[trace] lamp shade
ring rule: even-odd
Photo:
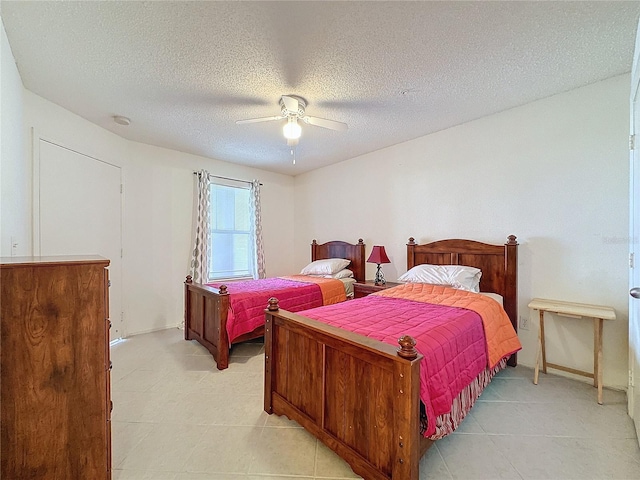
[[[383,264],[384,263],[391,263],[385,251],[385,246],[374,246],[372,251],[367,261],[369,263]]]

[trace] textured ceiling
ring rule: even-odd
[[[640,2],[398,2],[151,2],[40,2],[3,0],[0,4],[5,29],[25,88],[123,137],[140,142],[291,175],[295,175],[630,71]],[[281,94],[296,94],[307,100],[307,114],[348,123],[347,133],[305,125],[296,153],[297,161],[294,166],[282,132],[283,121],[236,125],[235,120],[278,115]],[[113,114],[132,118],[127,128],[112,122]]]

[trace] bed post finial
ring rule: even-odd
[[[192,283],[192,276],[187,274],[185,283]]]
[[[222,284],[224,285],[220,285],[219,290],[219,294],[224,295],[224,294],[228,294],[228,290],[226,285]]]
[[[364,245],[363,239],[361,238],[359,238],[358,241],[357,245]]]
[[[518,238],[514,235],[509,235],[507,245],[516,245],[517,243],[516,238]]]
[[[414,237],[410,237],[407,245],[415,245],[415,241]]]
[[[410,360],[414,359],[418,356],[418,352],[415,348],[416,342],[414,338],[408,335],[404,335],[398,339],[398,343],[400,344],[401,348],[397,352],[400,357]]]
[[[317,243],[316,239],[313,239],[312,241],[312,245],[317,245]]]
[[[271,297],[268,301],[268,305],[267,310],[270,311],[278,311],[279,309],[279,302],[277,298],[273,297]]]

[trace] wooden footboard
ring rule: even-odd
[[[193,283],[191,276],[187,276],[185,283],[185,319],[184,332],[186,340],[195,340],[207,348],[214,358],[217,364],[217,368],[221,370],[227,368],[229,355],[228,342],[226,327],[227,316],[229,305],[229,295],[224,284],[220,289]]]
[[[265,379],[264,406],[266,413],[284,415],[296,421],[349,463],[354,472],[369,480],[393,479],[398,480],[418,480],[418,461],[431,442],[421,437],[419,431],[420,402],[419,398],[420,386],[419,363],[422,356],[414,349],[415,341],[410,337],[402,337],[399,348],[349,332],[279,309],[276,300],[272,298],[266,315],[265,340]]]
[[[219,370],[227,369],[229,363],[229,344],[227,332],[227,318],[229,307],[229,294],[226,286],[222,285],[218,288],[192,283],[192,276],[187,276],[185,283],[185,319],[184,332],[186,340],[196,340],[206,348],[213,356]],[[236,339],[236,343],[260,337],[264,334],[264,326],[261,327]]]

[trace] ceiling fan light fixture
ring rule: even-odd
[[[301,128],[297,121],[297,117],[289,117],[288,122],[284,125],[283,130],[284,137],[289,140],[296,140],[300,138],[301,134]]]
[[[283,134],[289,147],[295,147],[298,143],[301,136],[302,130],[298,120],[302,120],[305,124],[324,128],[337,131],[346,131],[348,128],[347,124],[333,120],[326,119],[305,115],[307,103],[303,98],[293,95],[282,95],[279,102],[281,109],[281,114],[275,116],[254,118],[241,120],[237,120],[235,124],[248,124],[286,119],[287,121],[283,128]],[[295,164],[295,154],[293,163]]]

